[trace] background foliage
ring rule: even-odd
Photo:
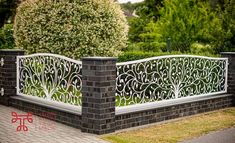
[[[0,49],[11,49],[15,46],[14,42],[13,33],[13,25],[11,24],[5,24],[4,26],[0,28]]]
[[[171,0],[146,0],[142,3],[139,3],[134,6],[139,17],[130,17],[128,20],[130,25],[129,36],[129,46],[126,51],[158,52],[175,51],[182,53],[205,55],[215,55],[222,51],[235,51],[235,0]]]
[[[4,24],[5,23],[11,23],[13,18],[14,18],[15,12],[15,8],[16,10],[17,4],[21,1],[19,0],[0,0],[0,29]]]

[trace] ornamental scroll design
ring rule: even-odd
[[[187,55],[176,55],[174,56],[167,56],[152,58],[130,62],[121,63],[117,64],[116,94],[116,106],[124,106],[134,104],[138,104],[157,101],[166,100],[199,95],[206,95],[225,92],[227,91],[227,72],[227,59],[219,58],[210,58],[198,56],[195,57]]]
[[[18,65],[18,79],[17,90],[18,94],[30,96],[36,96],[50,101],[54,101],[66,103],[74,105],[81,105],[81,88],[82,84],[81,77],[81,73],[82,65],[80,61],[76,61],[62,56],[51,54],[37,54],[30,56],[20,56],[17,61]]]

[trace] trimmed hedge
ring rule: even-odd
[[[46,0],[27,0],[21,3],[17,10],[14,26],[14,35],[17,48],[21,48],[26,50],[28,54],[35,53],[46,52],[64,55],[78,60],[82,56],[117,56],[122,49],[126,47],[128,28],[126,19],[119,5],[112,0]]]
[[[147,58],[158,56],[166,55],[181,54],[183,53],[177,52],[170,52],[172,53],[168,52],[150,52],[134,51],[129,51],[131,52],[126,52],[122,54],[118,57],[118,61],[121,62],[131,61],[136,60]]]
[[[135,51],[129,51],[131,52],[126,52],[122,54],[118,57],[118,62],[123,62],[136,60],[148,58],[153,57],[167,55],[177,55],[181,54],[196,55],[206,56],[213,57],[219,57],[219,55],[214,55],[207,53],[203,54],[203,53],[198,54],[194,53],[191,53],[187,52],[189,53],[173,52],[151,52]]]

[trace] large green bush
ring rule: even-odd
[[[28,53],[45,52],[60,54],[77,59],[83,56],[117,56],[122,49],[126,47],[128,28],[127,22],[123,13],[119,5],[111,0],[40,0],[27,0],[18,7],[16,17],[15,16],[14,33],[15,41],[17,48],[24,48]]]

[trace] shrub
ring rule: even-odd
[[[14,48],[15,44],[14,45],[13,30],[13,25],[11,24],[6,24],[1,28],[0,29],[0,49],[10,49]]]
[[[204,52],[200,53],[187,52],[183,53],[178,51],[170,52],[151,52],[135,51],[128,51],[130,52],[125,52],[119,55],[118,60],[118,62],[123,62],[136,60],[148,58],[153,57],[167,55],[179,55],[183,54],[190,55],[196,55],[212,57],[220,57],[220,55],[208,53],[209,52],[202,53]]]
[[[120,56],[119,54],[118,60],[119,62],[123,62],[136,60],[148,58],[157,56],[168,55],[181,54],[183,53],[177,52],[170,52],[172,53],[168,52],[151,52],[135,51],[129,51],[131,52],[126,52],[121,54]]]
[[[165,50],[166,48],[166,43],[162,42],[163,43],[153,42],[139,42],[138,44],[140,48],[142,51],[146,51],[151,52],[149,51],[156,52],[167,51]]]
[[[209,54],[214,53],[214,51],[211,45],[207,44],[195,43],[193,43],[190,48],[191,53],[198,54]]]
[[[136,43],[133,43],[129,44],[127,49],[125,50],[128,51],[138,51],[153,52],[159,52],[166,51],[166,43],[162,42],[161,43],[155,42],[140,42]]]
[[[14,26],[15,30],[14,35],[17,48],[24,48],[28,53],[45,52],[60,54],[77,59],[83,56],[117,56],[120,52],[120,50],[126,46],[128,27],[125,17],[119,5],[111,0],[87,0],[83,1],[75,0],[27,0],[18,7]]]

